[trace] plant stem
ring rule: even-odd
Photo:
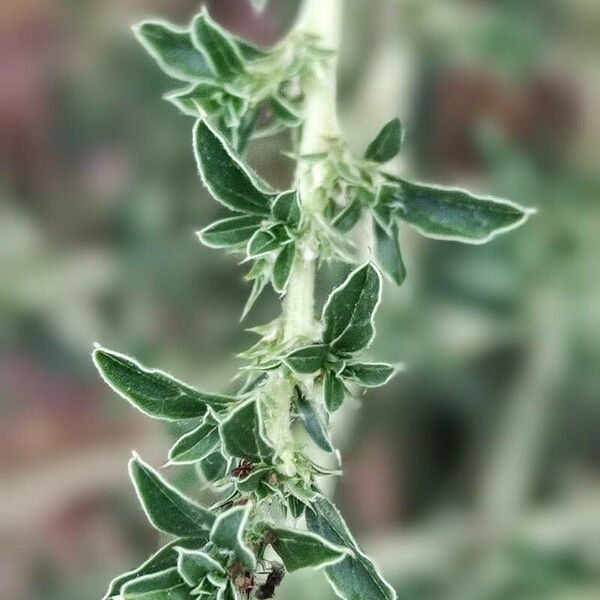
[[[316,153],[327,149],[326,137],[337,137],[339,133],[336,102],[337,80],[337,61],[334,56],[318,71],[314,71],[304,76],[303,87],[305,99],[304,113],[305,117],[299,151],[302,155]],[[314,334],[314,293],[315,265],[318,251],[313,240],[307,240],[297,255],[288,286],[284,307],[284,341],[300,337],[312,338]],[[338,52],[343,0],[306,0],[296,28],[299,33],[319,36],[322,45],[326,48]],[[297,167],[296,179],[304,212],[310,217],[323,211],[323,201],[319,188],[325,175],[322,164],[313,165],[308,169],[301,161]]]
[[[299,150],[301,154],[320,152],[328,148],[324,137],[336,137],[339,133],[336,104],[336,82],[337,62],[334,56],[320,70],[307,73],[302,82],[305,99],[303,132]],[[285,342],[305,338],[307,342],[314,340],[318,328],[314,318],[314,296],[316,263],[318,256],[318,248],[315,240],[309,237],[299,245],[289,282],[283,308],[283,336]],[[291,427],[291,404],[294,391],[290,380],[274,374],[265,387],[266,411],[266,423],[268,434],[282,462],[282,470],[291,476],[295,471],[294,458],[295,441]],[[342,7],[342,0],[306,0],[296,29],[300,33],[319,36],[322,46],[334,51],[338,50]],[[311,219],[323,211],[323,200],[320,188],[326,173],[320,165],[311,165],[308,170],[301,160],[296,173],[296,181],[304,214]]]

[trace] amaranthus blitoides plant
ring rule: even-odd
[[[174,539],[138,567],[113,580],[104,598],[139,600],[214,598],[221,600],[272,598],[285,573],[307,567],[322,568],[338,596],[351,600],[390,600],[396,593],[356,543],[336,507],[320,490],[319,478],[339,475],[341,471],[318,465],[318,451],[337,457],[330,435],[330,417],[351,393],[385,384],[396,372],[393,365],[365,361],[361,356],[374,339],[374,316],[381,297],[381,272],[400,286],[406,276],[398,239],[399,220],[409,224],[425,236],[478,244],[525,222],[530,211],[506,200],[478,197],[466,191],[411,182],[386,171],[382,166],[396,156],[402,144],[402,127],[398,118],[387,123],[360,157],[352,154],[340,137],[336,113],[336,56],[342,0],[305,0],[297,25],[281,43],[270,49],[259,48],[220,28],[203,9],[186,29],[160,21],[145,21],[134,29],[138,39],[166,74],[186,85],[165,97],[183,113],[194,118],[193,147],[201,179],[212,196],[230,212],[198,233],[201,243],[239,254],[250,267],[247,278],[253,283],[245,315],[268,284],[283,298],[282,315],[273,322],[254,329],[261,339],[245,353],[245,381],[234,395],[201,392],[159,370],[148,369],[129,357],[97,346],[92,357],[104,380],[118,393],[149,417],[188,423],[190,431],[177,440],[169,452],[168,465],[196,465],[199,476],[222,493],[222,500],[206,509],[176,489],[136,454],[130,462],[130,472],[139,500],[151,524]],[[292,190],[275,190],[251,169],[243,157],[250,140],[291,128],[297,170]],[[331,292],[317,319],[314,304],[314,273],[324,261],[340,261],[351,266],[346,280]],[[354,227],[370,234],[369,260],[351,239]]]

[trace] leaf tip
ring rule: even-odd
[[[93,345],[91,355],[92,360],[97,369],[101,368],[98,364],[97,359],[98,355],[104,352],[105,348],[100,344],[98,342],[94,342]]]
[[[93,349],[91,353],[92,362],[100,374],[107,382],[110,386],[110,382],[105,378],[105,369],[106,365],[104,363],[106,360],[111,358],[111,352],[106,348],[94,341]]]

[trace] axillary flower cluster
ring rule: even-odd
[[[226,214],[197,234],[202,244],[241,256],[251,288],[244,317],[268,285],[284,299],[280,318],[252,330],[260,339],[241,355],[246,362],[236,392],[226,395],[200,391],[161,371],[145,367],[131,357],[97,346],[93,353],[94,363],[109,386],[149,417],[190,425],[169,451],[167,466],[194,465],[200,480],[220,493],[220,501],[206,508],[184,494],[135,454],[129,466],[134,488],[151,525],[173,539],[140,566],[114,579],[104,597],[128,600],[211,598],[222,600],[272,598],[285,574],[305,567],[322,568],[338,596],[352,600],[391,600],[396,593],[356,543],[338,510],[321,490],[321,479],[341,475],[339,457],[330,435],[330,419],[348,396],[384,384],[397,372],[394,365],[367,361],[363,355],[375,336],[374,318],[381,296],[382,274],[400,286],[406,275],[399,244],[399,223],[404,222],[426,236],[479,244],[526,221],[530,211],[508,201],[474,195],[466,191],[412,182],[386,171],[384,166],[402,149],[402,126],[397,118],[386,124],[360,157],[351,153],[341,139],[335,114],[336,30],[342,0],[307,0],[296,27],[281,43],[270,49],[260,48],[222,29],[204,10],[184,29],[159,21],[146,21],[135,28],[135,35],[166,74],[180,83],[181,88],[166,95],[167,100],[193,119],[193,148],[202,182]],[[278,191],[253,171],[243,156],[253,139],[289,130],[297,169],[293,188]],[[336,261],[348,266],[349,274],[317,312],[314,305],[314,281],[321,264]],[[356,231],[369,240],[369,260],[354,240]]]

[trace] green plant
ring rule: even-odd
[[[381,271],[399,286],[406,276],[398,241],[398,221],[409,223],[426,236],[480,244],[526,221],[529,211],[505,200],[478,197],[462,190],[413,183],[389,173],[382,167],[400,152],[403,130],[397,118],[386,124],[361,157],[354,156],[341,139],[336,116],[336,53],[341,0],[307,0],[296,27],[282,43],[266,51],[223,31],[203,10],[185,30],[160,22],[145,22],[135,29],[138,38],[167,74],[188,84],[165,98],[195,120],[193,146],[201,178],[213,197],[231,212],[228,217],[204,228],[198,236],[205,245],[240,254],[251,266],[247,277],[253,283],[244,316],[268,284],[284,298],[281,317],[253,330],[261,339],[242,355],[247,362],[244,383],[231,395],[200,392],[161,371],[145,368],[133,359],[98,346],[92,356],[103,378],[113,389],[147,415],[163,420],[189,422],[190,431],[177,440],[169,452],[169,465],[196,465],[201,477],[222,492],[222,499],[208,509],[182,494],[135,454],[130,463],[130,475],[148,519],[158,530],[176,537],[141,566],[113,580],[105,597],[129,600],[204,597],[224,599],[271,597],[285,571],[323,567],[338,596],[349,599],[392,599],[396,594],[356,543],[335,506],[321,492],[317,479],[339,475],[339,468],[321,467],[315,459],[317,451],[337,457],[329,432],[330,416],[352,392],[385,384],[397,370],[392,364],[366,362],[361,356],[374,339],[374,316],[381,297]],[[252,138],[291,128],[297,170],[293,190],[276,191],[250,168],[242,155]],[[345,281],[330,293],[319,318],[315,319],[314,284],[317,267],[325,261],[338,261],[353,266]],[[366,261],[352,241],[354,228],[373,246],[373,258]],[[284,566],[270,559],[275,553]]]

